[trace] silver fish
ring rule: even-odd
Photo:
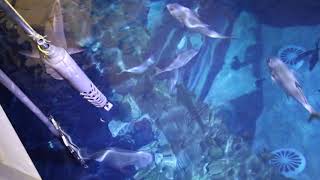
[[[152,56],[145,61],[145,62],[138,66],[128,69],[122,71],[119,73],[123,73],[127,72],[125,73],[141,74],[148,70],[150,66],[154,64],[155,62],[153,57]]]
[[[153,161],[153,156],[151,153],[143,151],[132,151],[123,149],[113,148],[107,148],[109,149],[102,150],[97,152],[93,154],[89,154],[86,149],[82,149],[81,151],[81,155],[84,160],[94,160],[98,162],[103,163],[113,168],[122,171],[120,172],[125,172],[125,167],[133,165],[134,166],[139,169],[144,168],[151,164]]]
[[[209,29],[209,25],[202,22],[199,18],[197,14],[188,8],[181,5],[177,3],[173,3],[171,4],[167,4],[167,6],[166,6],[170,14],[174,17],[181,23],[183,24],[188,28],[196,32],[198,32],[206,36],[213,38],[223,39],[227,38],[231,38],[232,37],[225,36],[220,34],[213,30]]]
[[[314,110],[312,106],[309,103],[304,94],[301,86],[294,75],[294,74],[287,66],[283,61],[278,58],[270,58],[267,60],[267,64],[271,74],[272,80],[278,84],[285,92],[287,95],[292,97],[304,107],[310,114],[309,120],[315,119],[316,118],[320,118],[320,114]]]
[[[175,70],[180,68],[186,65],[198,52],[198,50],[193,49],[189,49],[179,54],[175,59],[169,66],[162,70],[158,68],[155,70],[157,71],[155,75],[153,76],[156,76],[162,73]]]

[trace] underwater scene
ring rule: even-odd
[[[320,67],[318,63],[320,56],[320,0],[1,0],[0,7],[0,83],[0,102],[43,180],[294,180],[320,180],[320,158],[319,154],[320,136]],[[22,21],[12,18],[2,2],[9,2],[26,21]],[[31,26],[21,26],[16,22],[27,23]],[[22,90],[16,93],[17,86]],[[6,85],[7,81],[15,85]]]

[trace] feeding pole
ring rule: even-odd
[[[74,89],[78,91],[81,96],[93,105],[99,108],[103,108],[109,112],[113,106],[102,93],[87,76],[81,69],[67,52],[65,49],[51,43],[43,36],[37,33],[25,20],[12,6],[7,0],[0,0],[0,7],[4,10],[5,14],[13,20],[32,40],[37,46],[41,59],[45,65],[46,69],[46,72],[56,79],[61,80],[66,80]],[[80,153],[79,147],[74,144],[68,134],[62,130],[58,123],[54,120],[52,116],[48,117],[44,116],[42,112],[34,105],[30,99],[26,97],[20,89],[0,70],[0,81],[32,111],[36,114],[43,123],[46,124],[50,131],[55,135],[61,138],[62,142],[73,156],[84,165],[85,163]]]
[[[24,19],[12,6],[7,0],[0,0],[0,6],[4,11],[6,15],[16,22],[18,26],[22,28],[27,35],[35,42],[42,58],[41,59],[44,63],[46,67],[46,72],[50,72],[49,74],[56,79],[64,79],[75,89],[79,92],[81,96],[88,101],[93,105],[99,108],[103,108],[108,111],[110,111],[113,105],[101,92],[87,76],[81,69],[67,52],[65,49],[56,46],[52,44],[41,35],[36,32]]]

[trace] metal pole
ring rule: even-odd
[[[13,81],[0,69],[0,83],[1,83],[10,91],[24,104],[46,125],[52,134],[53,134],[58,138],[59,138],[70,154],[78,161],[84,166],[86,167],[85,161],[82,158],[81,153],[80,155],[78,146],[73,143],[69,135],[63,131],[59,124],[58,124],[52,116],[46,117],[38,107],[29,99]]]
[[[33,29],[24,19],[12,6],[7,0],[1,0],[0,3],[1,8],[4,10],[5,14],[15,21],[29,36],[31,36],[36,33]]]
[[[55,71],[56,76],[59,76],[68,81],[71,85],[73,87],[80,92],[81,97],[82,96],[92,104],[99,108],[103,108],[108,111],[112,108],[113,104],[107,100],[107,99],[101,92],[87,76],[76,63],[72,58],[66,51],[65,49],[52,45],[51,44],[47,50],[47,56],[45,56],[44,61],[45,65],[51,68]]]
[[[0,6],[4,11],[7,16],[8,16],[17,23],[17,25],[23,29],[28,36],[30,36],[33,40],[37,42],[37,44],[42,46],[46,47],[46,42],[45,38],[36,32],[26,21],[12,6],[7,0],[0,0]]]
[[[65,49],[55,46],[51,44],[42,36],[32,29],[32,28],[23,18],[11,5],[7,0],[0,0],[0,6],[5,12],[11,18],[37,43],[39,52],[45,57],[42,59],[46,65],[46,72],[56,79],[62,80],[63,79],[67,80],[75,89],[79,91],[80,95],[84,97],[87,100],[93,105],[99,108],[103,108],[109,112],[113,106],[101,92],[74,61],[71,56],[67,53]]]
[[[55,136],[60,136],[58,132],[55,127],[54,127],[50,121],[34,103],[30,100],[16,84],[0,69],[0,82],[12,93],[24,104],[42,121]]]

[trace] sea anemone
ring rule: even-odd
[[[282,148],[284,149],[279,149],[272,152],[271,151],[272,156],[269,163],[283,175],[289,178],[291,177],[291,178],[295,176],[303,171],[306,165],[306,161],[305,158],[302,153],[301,153],[294,149],[286,148]]]
[[[302,66],[303,62],[301,59],[296,59],[298,56],[306,51],[303,47],[298,46],[294,45],[287,45],[289,46],[282,47],[278,52],[278,57],[285,63],[289,65],[294,66],[298,68]]]

